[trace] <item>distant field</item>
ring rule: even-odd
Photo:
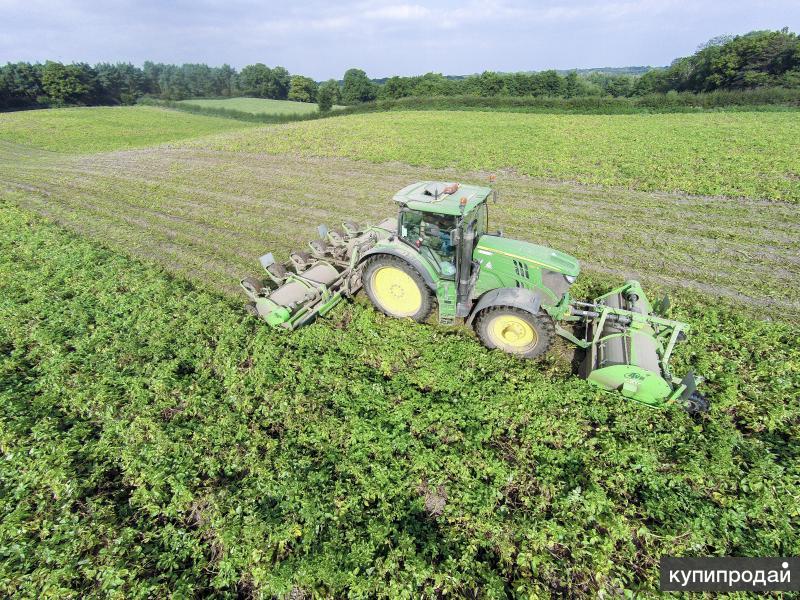
[[[695,194],[739,196],[800,201],[800,123],[797,112],[773,113],[728,113],[628,115],[570,115],[432,111],[362,114],[231,133],[213,140],[191,141],[192,145],[232,151],[259,153],[293,153],[309,156],[339,156],[379,162],[397,161],[413,165],[478,170],[512,169],[525,175],[607,186],[621,186],[642,190],[682,191]]]
[[[53,109],[0,113],[0,140],[53,151],[75,153],[96,152],[138,147],[249,127],[253,125],[229,119],[190,114],[150,107],[139,106],[135,107],[100,107]]]
[[[218,99],[194,99],[181,101],[182,104],[214,108],[219,108],[259,114],[305,114],[318,112],[318,104],[290,101],[241,97],[242,98]]]

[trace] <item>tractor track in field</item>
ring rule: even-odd
[[[487,174],[414,167],[397,163],[380,164],[336,158],[249,154],[169,146],[77,156],[51,153],[2,142],[0,146],[0,191],[16,202],[80,232],[226,292],[236,292],[238,275],[257,271],[256,257],[269,249],[280,256],[312,239],[318,222],[335,225],[345,218],[373,223],[394,213],[391,194],[411,181],[430,178],[479,183]],[[796,205],[765,200],[690,196],[685,194],[644,192],[543,180],[504,171],[498,185],[502,200],[490,206],[490,227],[502,226],[508,235],[555,247],[578,257],[587,272],[629,277],[725,299],[769,317],[800,319],[800,219]]]

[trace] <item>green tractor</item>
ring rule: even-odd
[[[345,221],[336,231],[319,226],[319,239],[310,242],[308,251],[294,251],[286,264],[277,263],[271,253],[259,258],[269,279],[248,277],[240,282],[249,299],[248,310],[271,325],[293,330],[328,312],[344,298],[353,296],[363,287],[375,308],[392,317],[426,321],[436,303],[440,325],[465,324],[472,327],[484,345],[529,359],[546,354],[557,335],[586,350],[579,374],[598,387],[655,407],[678,401],[691,413],[707,410],[707,402],[696,390],[697,382],[690,371],[682,380],[672,376],[667,363],[677,341],[684,338],[688,325],[656,316],[638,281],[630,281],[591,302],[575,301],[569,291],[581,271],[577,259],[559,251],[488,232],[488,199],[496,194],[492,188],[454,183],[425,181],[409,185],[393,196],[399,207],[398,216],[368,227]],[[666,310],[666,298],[656,309]]]

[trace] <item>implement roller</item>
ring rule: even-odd
[[[484,345],[527,358],[537,358],[549,350],[557,335],[586,350],[579,374],[597,387],[656,408],[677,402],[692,413],[708,410],[708,403],[696,388],[701,379],[689,372],[682,378],[673,377],[668,362],[677,342],[684,339],[689,325],[656,315],[669,309],[667,298],[653,307],[638,282],[632,280],[590,302],[574,300],[569,291],[580,271],[578,260],[562,252],[488,231],[488,199],[497,195],[491,188],[447,182],[427,181],[409,185],[393,196],[399,207],[398,218],[389,218],[374,226],[363,226],[349,221],[332,230],[320,225],[318,239],[309,243],[307,250],[293,251],[285,264],[277,263],[270,252],[259,259],[268,279],[249,277],[240,282],[250,301],[247,309],[273,326],[292,330],[328,313],[337,303],[364,288],[374,307],[389,316],[424,322],[437,304],[439,324],[471,326]]]

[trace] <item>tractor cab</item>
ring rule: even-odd
[[[463,186],[457,183],[445,182],[418,182],[400,190],[393,198],[400,205],[397,230],[399,239],[415,249],[432,264],[439,277],[454,281],[459,278],[465,267],[469,272],[471,260],[464,262],[461,243],[464,221],[476,221],[474,229],[480,229],[480,233],[485,232],[487,215],[486,200],[492,192],[490,188],[475,186]]]
[[[569,302],[568,288],[578,275],[579,268],[577,260],[566,254],[541,246],[488,234],[488,198],[493,195],[493,188],[447,182],[426,181],[409,185],[395,194],[394,199],[400,206],[397,229],[398,239],[416,252],[437,283],[434,288],[440,308],[440,322],[451,323],[456,318],[468,319],[476,313],[476,302],[488,292],[502,288],[510,290],[518,297],[538,297],[543,308],[554,316],[564,313]]]

